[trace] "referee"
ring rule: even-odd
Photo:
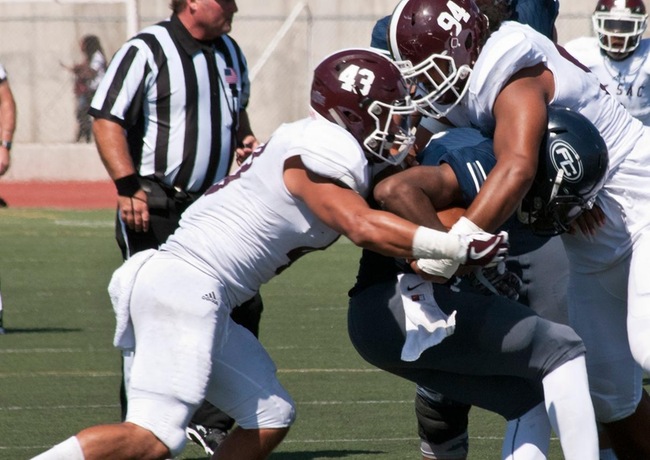
[[[240,163],[259,144],[251,129],[246,110],[250,92],[246,59],[236,42],[228,36],[234,15],[238,10],[235,0],[198,1],[194,0],[171,0],[172,17],[146,28],[123,45],[114,56],[93,98],[89,112],[94,117],[93,130],[99,154],[117,190],[116,238],[124,259],[139,251],[158,247],[178,226],[182,212],[210,186],[227,175],[234,161]],[[188,431],[188,437],[199,444],[210,454],[234,422],[206,401],[196,413]],[[257,336],[262,307],[261,299],[259,294],[233,311],[233,318]],[[127,413],[124,381],[121,393],[123,418]],[[125,379],[128,382],[128,364],[131,353],[124,353]]]

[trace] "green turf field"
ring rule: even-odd
[[[0,210],[0,277],[8,333],[0,338],[0,459],[27,459],[91,424],[118,421],[119,353],[111,346],[114,320],[106,289],[107,281],[120,260],[113,235],[113,211],[76,212],[7,209]],[[261,340],[278,364],[279,377],[297,402],[298,418],[285,441],[271,457],[278,460],[347,459],[420,459],[413,407],[414,385],[371,367],[358,356],[347,338],[346,321],[347,291],[354,281],[359,251],[345,239],[327,250],[306,256],[261,290],[266,305],[261,326]],[[503,420],[478,409],[472,409],[470,459],[499,459]],[[182,459],[205,459],[198,447],[188,444]],[[551,459],[560,459],[559,442],[553,439]]]

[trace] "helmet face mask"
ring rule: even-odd
[[[600,0],[592,17],[593,28],[598,38],[600,48],[614,59],[623,59],[636,49],[647,26],[647,16],[645,7],[642,0]]]
[[[452,57],[441,55],[432,55],[415,66],[407,64],[401,66],[403,76],[417,86],[417,90],[413,98],[413,102],[419,111],[426,116],[437,118],[445,117],[460,101],[469,87],[467,85],[472,68],[464,64],[460,69],[456,69],[456,65]]]
[[[540,150],[537,174],[530,189],[522,201],[517,212],[518,219],[529,226],[534,233],[545,236],[557,235],[568,231],[571,225],[584,211],[592,208],[597,194],[605,181],[608,165],[608,156],[606,144],[595,127],[582,115],[564,108],[550,106],[548,110],[548,128]]]
[[[532,231],[537,235],[544,236],[555,236],[569,231],[572,222],[580,216],[584,211],[592,208],[595,200],[595,196],[589,200],[585,200],[581,197],[569,194],[565,195],[558,195],[559,187],[552,193],[548,201],[539,196],[526,196],[519,207],[517,215],[520,222],[527,224]],[[559,177],[556,181],[557,185],[562,183],[562,170],[558,172]]]
[[[371,117],[375,119],[375,129],[363,141],[364,148],[378,158],[392,165],[399,165],[408,154],[415,141],[414,133],[416,129],[412,122],[414,108],[410,101],[403,106],[386,104],[375,100],[368,108]]]
[[[488,29],[487,19],[472,0],[401,0],[393,12],[388,29],[388,43],[391,54],[399,64],[405,78],[418,85],[418,90],[414,97],[414,101],[420,112],[428,116],[439,118],[445,115],[462,99],[468,88],[468,82]]]
[[[410,98],[410,89],[395,64],[386,56],[370,49],[349,49],[339,51],[327,57],[316,67],[312,84],[311,99],[312,110],[327,120],[340,126],[352,134],[364,149],[370,159],[376,159],[396,165],[401,163],[415,142],[415,128],[411,122],[411,116],[417,112]]]

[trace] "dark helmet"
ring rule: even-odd
[[[519,219],[530,226],[534,233],[550,236],[566,232],[572,223],[583,211],[592,207],[597,193],[604,184],[608,167],[608,152],[606,144],[595,126],[581,114],[562,107],[549,106],[548,111],[548,128],[540,149],[538,168],[534,182],[521,204],[518,213]]]
[[[627,56],[637,48],[647,25],[647,18],[646,9],[642,0],[599,0],[592,16],[593,28],[598,37],[600,47],[614,59],[622,59]]]
[[[311,90],[311,106],[313,110],[329,121],[342,127],[352,134],[359,143],[368,152],[391,164],[399,164],[407,154],[415,140],[410,118],[416,111],[410,99],[409,89],[398,68],[387,56],[370,49],[345,49],[337,52],[325,58],[315,69]]]
[[[488,30],[487,18],[483,15],[473,0],[402,0],[393,12],[389,26],[388,41],[390,52],[396,61],[405,61],[411,64],[402,66],[403,73],[406,77],[419,82],[422,95],[414,98],[418,109],[427,115],[435,117],[443,116],[460,101],[466,90],[468,80]]]

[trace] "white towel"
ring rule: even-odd
[[[405,315],[406,336],[401,355],[402,361],[416,361],[425,350],[440,343],[444,339],[454,332],[456,323],[455,319],[456,311],[448,316],[440,309],[435,300],[431,282],[425,281],[417,274],[400,274],[398,277]]]
[[[137,273],[147,260],[149,260],[157,251],[153,249],[139,252],[132,256],[119,267],[114,273],[109,284],[108,289],[116,318],[116,328],[113,343],[115,347],[126,350],[135,348],[135,337],[130,316],[130,303],[131,295]]]

